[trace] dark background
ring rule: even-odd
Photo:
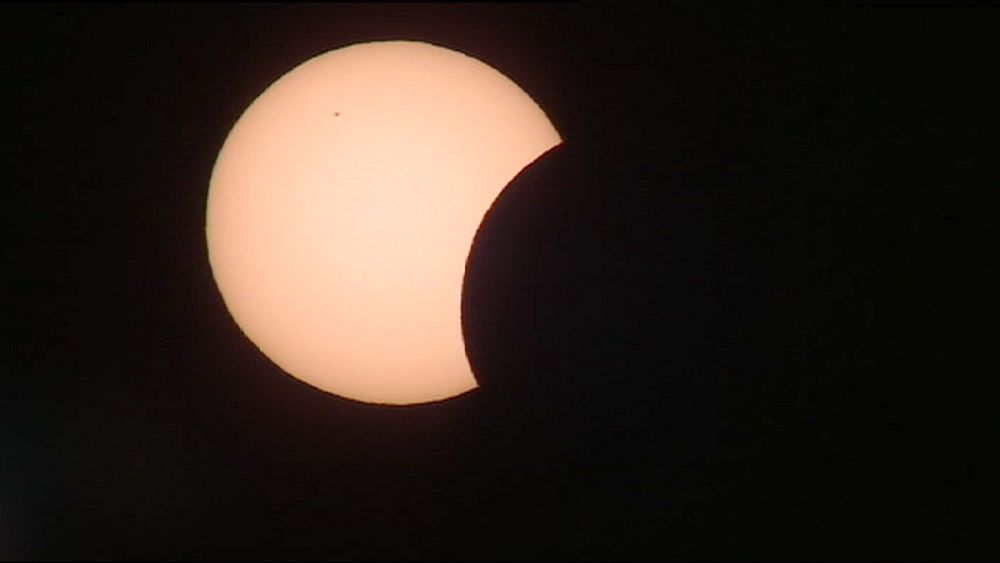
[[[0,9],[5,126],[3,277],[11,283],[0,407],[0,558],[624,558],[995,559],[995,429],[988,383],[997,373],[988,352],[997,329],[983,297],[996,251],[988,245],[986,188],[995,188],[995,129],[989,126],[996,13],[981,6],[939,3],[768,6],[749,4],[666,4],[654,10],[603,5],[382,5],[7,6]],[[272,81],[312,55],[356,42],[377,39],[422,39],[476,56],[515,80],[544,108],[567,142],[516,178],[484,221],[470,256],[464,296],[467,346],[482,387],[455,400],[407,408],[367,406],[322,393],[280,372],[234,325],[211,278],[203,232],[207,184],[217,151],[240,113]]]

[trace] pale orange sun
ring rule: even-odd
[[[206,230],[211,268],[227,307],[248,338],[284,371],[314,386],[343,397],[370,403],[409,404],[445,399],[477,387],[467,359],[461,329],[461,297],[465,263],[478,225],[501,190],[526,166],[562,140],[540,107],[510,79],[482,62],[449,49],[418,42],[390,41],[353,45],[309,59],[276,81],[247,108],[226,139],[213,170],[208,197]]]

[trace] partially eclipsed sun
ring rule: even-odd
[[[354,45],[325,53],[301,64],[266,89],[239,118],[218,155],[209,188],[206,226],[210,265],[228,310],[251,341],[284,371],[314,386],[343,397],[370,403],[409,404],[445,399],[473,389],[477,385],[465,353],[461,324],[461,298],[465,264],[478,226],[498,194],[526,166],[562,140],[540,107],[512,81],[482,62],[458,52],[420,42],[390,41]]]

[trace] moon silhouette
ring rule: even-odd
[[[442,47],[409,40],[357,44],[328,52],[302,63],[269,86],[243,113],[222,145],[211,177],[207,203],[206,232],[211,269],[228,310],[248,338],[283,371],[324,391],[362,402],[401,405],[443,400],[478,386],[465,352],[461,323],[461,300],[464,268],[478,225],[499,193],[522,169],[563,140],[541,108],[513,81],[480,60]]]

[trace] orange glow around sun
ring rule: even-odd
[[[480,61],[452,50],[419,42],[391,41],[352,45],[311,58],[276,81],[251,104],[233,127],[219,154],[209,185],[206,227],[210,264],[225,304],[247,337],[284,371],[320,389],[360,402],[409,405],[448,398],[477,387],[466,356],[461,327],[461,297],[465,263],[477,228],[497,195],[523,168],[562,140],[548,118],[533,100],[507,77]]]

